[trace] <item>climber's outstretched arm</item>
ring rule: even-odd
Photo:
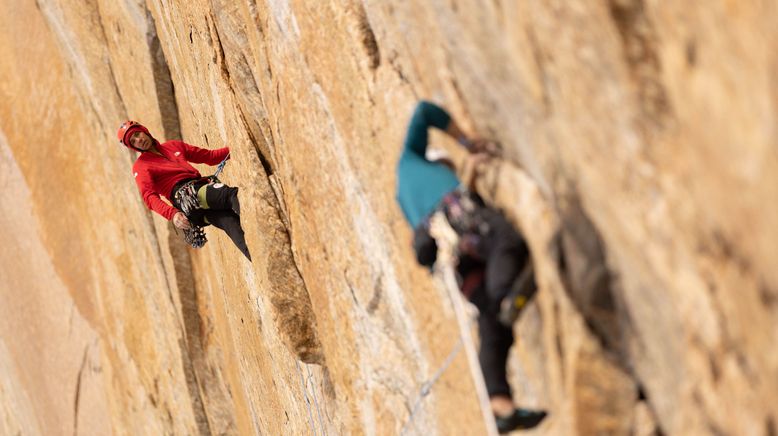
[[[479,138],[465,133],[462,129],[446,110],[435,104],[427,101],[421,101],[417,106],[410,121],[404,145],[404,151],[424,158],[428,144],[428,128],[435,127],[443,131],[473,153],[484,152],[495,154],[497,150],[496,144],[492,141]]]
[[[456,140],[471,153],[487,153],[491,155],[499,155],[499,148],[496,142],[492,140],[481,138],[466,134],[457,124],[452,117],[445,132],[450,136]]]
[[[433,127],[446,131],[451,119],[448,113],[440,107],[427,101],[421,101],[416,107],[409,124],[404,144],[404,153],[411,154],[424,158],[428,144],[428,128]]]

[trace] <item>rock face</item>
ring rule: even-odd
[[[505,159],[490,162],[477,180],[477,190],[524,231],[534,257],[541,292],[516,326],[517,340],[509,363],[517,404],[549,409],[548,421],[530,434],[729,434],[774,435],[778,433],[778,225],[778,86],[778,8],[771,2],[654,2],[631,0],[545,2],[477,1],[304,1],[31,0],[0,5],[0,195],[6,207],[0,217],[0,296],[0,434],[482,434],[492,429],[484,417],[482,388],[448,294],[413,262],[408,229],[394,200],[394,164],[414,102],[424,97],[445,105],[467,130],[501,141]],[[129,170],[136,155],[116,143],[115,129],[127,117],[145,123],[156,136],[210,148],[231,146],[231,159],[221,179],[240,188],[243,227],[255,261],[249,264],[222,233],[208,229],[210,242],[201,250],[190,250],[170,224],[143,206]],[[461,159],[455,146],[438,135],[433,142]]]

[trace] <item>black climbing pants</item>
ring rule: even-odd
[[[493,304],[489,297],[485,287],[481,286],[475,290],[470,300],[479,309],[478,324],[478,330],[480,339],[479,354],[479,361],[489,396],[504,395],[511,396],[511,390],[507,378],[506,366],[509,351],[514,339],[512,328],[505,326],[498,321],[498,305]]]
[[[529,252],[523,239],[508,221],[498,211],[485,215],[490,230],[483,242],[483,251],[486,256],[481,265],[484,270],[484,283],[471,294],[470,301],[479,309],[478,326],[480,340],[479,359],[489,396],[504,395],[511,396],[511,390],[507,380],[506,364],[509,352],[514,340],[512,327],[504,326],[498,319],[501,303],[506,296],[529,291],[528,300],[536,292],[534,282],[530,283],[531,290],[525,283],[522,289],[517,288],[519,275],[530,259]]]
[[[191,212],[188,218],[193,224],[202,227],[211,224],[225,232],[248,260],[252,260],[245,240],[244,232],[240,223],[240,206],[238,198],[238,188],[228,186],[222,183],[209,183],[205,180],[195,184],[201,208]],[[172,198],[175,198],[175,191],[184,183],[180,183],[174,188]],[[174,206],[180,209],[179,205],[174,199]]]
[[[511,302],[517,296],[524,296],[528,302],[537,291],[532,275],[522,279],[521,274],[531,261],[530,254],[523,238],[499,211],[488,207],[478,198],[474,199],[475,206],[466,207],[465,197],[461,194],[445,198],[441,205],[449,222],[461,238],[474,237],[475,241],[470,248],[461,251],[457,269],[462,281],[462,291],[479,310],[478,326],[480,338],[479,359],[489,396],[503,395],[512,396],[506,373],[507,356],[514,340],[512,326],[505,326],[499,321],[501,304],[507,296]],[[419,262],[430,267],[437,256],[437,245],[423,222],[415,229],[413,245]]]
[[[496,210],[487,220],[490,230],[483,243],[485,254],[485,285],[490,305],[489,312],[498,312],[500,303],[506,296],[518,293],[526,294],[527,299],[531,298],[536,290],[534,280],[529,283],[518,283],[518,279],[525,266],[531,261],[529,252],[524,240],[508,221]],[[522,284],[523,289],[518,288]]]
[[[245,239],[244,232],[240,223],[240,217],[231,210],[207,210],[204,214],[204,221],[211,224],[225,232],[249,261],[251,261],[251,257]]]

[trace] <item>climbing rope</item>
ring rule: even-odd
[[[419,396],[406,423],[402,428],[401,434],[405,434],[413,420],[421,405],[423,398],[429,394],[437,381],[450,365],[463,348],[468,362],[468,366],[474,381],[477,394],[486,427],[486,435],[497,435],[495,424],[489,406],[489,400],[476,354],[472,346],[473,341],[462,302],[458,284],[454,275],[454,248],[457,244],[458,237],[442,212],[436,211],[430,221],[430,231],[438,244],[438,256],[435,266],[442,280],[442,285],[446,290],[453,307],[459,328],[459,339],[447,358],[432,378],[423,385]]]
[[[316,409],[319,420],[320,427],[322,431],[322,436],[326,436],[326,430],[323,422],[321,410],[317,398],[316,391],[313,387],[313,383],[312,381],[313,375],[311,371],[310,366],[306,366],[308,374],[308,382],[312,388],[311,390],[314,402],[314,405]]]
[[[451,364],[461,350],[463,345],[462,337],[460,336],[457,342],[443,363],[429,380],[423,384],[408,418],[401,430],[401,434],[405,434],[409,430],[408,426],[412,424],[417,413],[420,409],[420,407],[424,398],[431,393],[431,391],[435,384]]]
[[[461,333],[456,343],[443,363],[429,380],[422,385],[421,389],[408,418],[401,430],[401,434],[406,434],[420,408],[424,398],[430,394],[435,384],[452,363],[462,349],[464,345],[463,335]],[[433,235],[439,242],[439,253],[436,268],[440,268],[446,265],[450,267],[453,263],[452,247],[456,246],[455,242],[456,236],[450,226],[443,227],[440,220],[444,220],[442,212],[436,212],[430,224]],[[448,288],[452,286],[456,288],[456,284],[444,279],[443,286]],[[450,297],[454,295],[458,297],[458,289],[447,289]],[[452,300],[452,304],[456,305],[456,302]]]
[[[303,393],[308,413],[309,422],[312,432],[314,436],[317,434],[315,424],[313,418],[313,414],[311,408],[311,402],[308,396],[307,387],[304,376],[301,370],[300,366],[299,361],[295,361],[298,373],[300,377],[303,390]]]

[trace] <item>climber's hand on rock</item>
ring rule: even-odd
[[[480,167],[492,157],[486,152],[482,152],[468,155],[463,166],[463,175],[462,179],[465,185],[472,188],[474,185],[475,179],[478,175]]]
[[[465,165],[476,169],[485,162],[489,161],[493,157],[489,153],[483,152],[478,152],[480,153],[475,153],[468,156]]]
[[[499,156],[501,152],[498,142],[494,140],[482,138],[476,138],[470,141],[471,145],[470,151],[473,153],[486,153],[495,156]]]
[[[176,227],[183,230],[189,229],[191,226],[190,222],[182,212],[178,212],[174,215],[173,220],[173,222]]]

